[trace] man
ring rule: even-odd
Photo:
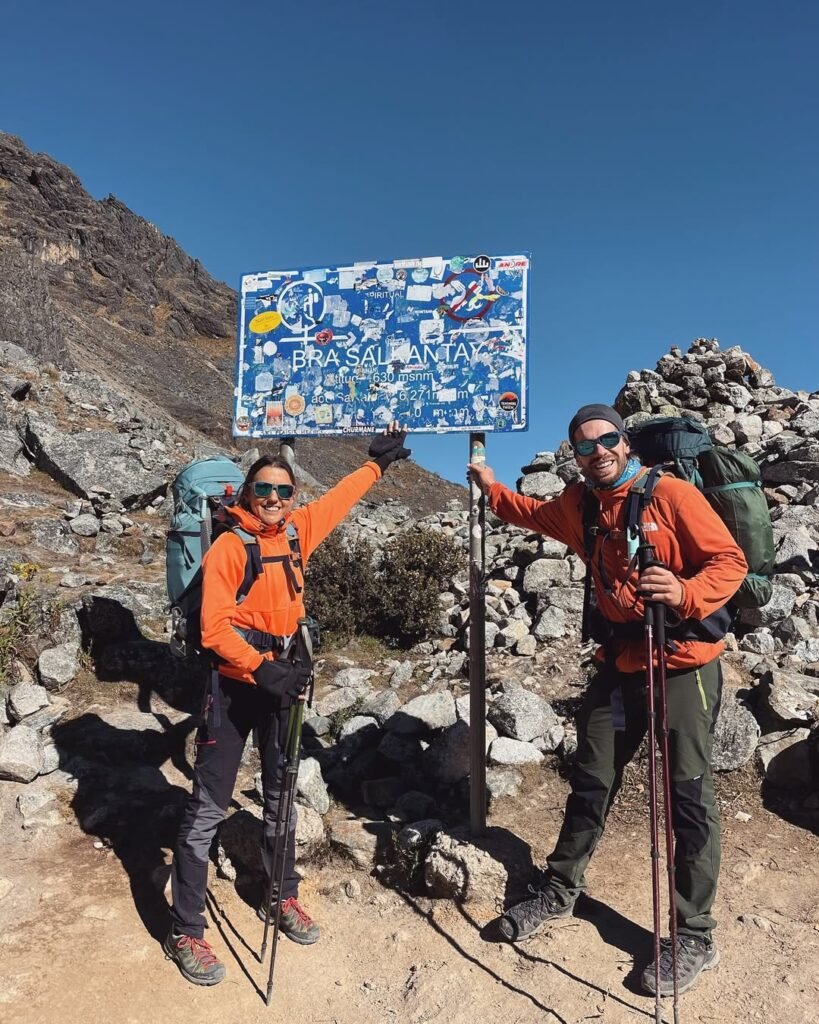
[[[492,468],[471,464],[469,468],[494,513],[505,521],[557,538],[584,559],[595,585],[599,667],[589,686],[578,720],[578,749],[562,828],[539,891],[507,911],[500,921],[500,931],[509,942],[532,936],[549,920],[568,915],[586,884],[584,872],[599,840],[624,769],[642,742],[647,726],[643,614],[643,598],[665,605],[670,624],[667,648],[669,727],[676,879],[677,944],[679,991],[692,987],[701,971],[716,966],[719,956],[711,934],[715,924],[711,915],[719,869],[719,817],[714,795],[711,764],[713,734],[721,696],[720,659],[727,616],[719,611],[733,596],[748,571],[743,553],[701,493],[693,486],[670,475],[660,476],[642,515],[641,536],[654,546],[658,566],[647,569],[638,579],[625,529],[629,491],[644,487],[648,471],[632,456],[621,416],[608,405],[586,405],[570,421],[569,436],[584,483],[573,483],[555,500],[543,502],[517,494],[496,481]],[[660,962],[660,991],[664,996],[672,991],[671,940],[664,940]],[[591,557],[585,553],[584,507],[596,512]],[[656,972],[652,963],[642,974],[643,987],[654,993]]]

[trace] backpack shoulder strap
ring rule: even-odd
[[[581,643],[586,643],[590,638],[591,626],[590,622],[591,610],[592,576],[591,567],[594,555],[598,529],[597,525],[600,506],[599,501],[589,488],[585,488],[582,501],[582,520],[584,552],[586,559],[586,571],[584,579],[584,588],[581,625]]]
[[[236,595],[236,603],[240,604],[247,596],[256,579],[264,573],[260,548],[257,537],[239,527],[231,527],[231,531],[241,540],[245,547],[246,557],[244,576]]]

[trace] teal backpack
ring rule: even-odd
[[[200,615],[202,595],[201,559],[218,535],[228,529],[233,530],[247,546],[248,557],[246,574],[237,596],[237,602],[243,601],[256,578],[263,570],[258,544],[254,536],[232,524],[225,510],[235,503],[245,478],[239,467],[227,457],[217,456],[192,461],[180,471],[171,485],[173,513],[166,539],[166,581],[171,610],[171,651],[175,656],[183,658],[201,651]]]
[[[775,561],[775,550],[769,509],[763,492],[759,467],[753,459],[740,451],[713,444],[705,425],[685,417],[660,417],[640,424],[627,431],[631,447],[646,466],[657,466],[697,486],[726,526],[746,557],[749,571],[731,603],[737,608],[755,608],[767,604],[772,594],[771,577]]]

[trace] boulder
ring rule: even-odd
[[[779,729],[809,723],[819,717],[819,679],[799,673],[777,669],[768,674],[763,681],[762,692],[763,706]]]
[[[543,736],[553,727],[558,725],[559,721],[551,706],[544,698],[521,688],[501,695],[495,699],[489,707],[487,716],[500,735],[517,740],[530,741]]]
[[[319,763],[315,758],[308,757],[302,759],[299,765],[297,781],[296,798],[303,804],[311,808],[321,815],[327,814],[330,802],[327,787],[324,781]]]
[[[758,747],[758,756],[766,781],[776,787],[788,789],[808,789],[812,783],[812,762],[809,744],[810,730],[805,727],[766,734],[761,740]]]
[[[328,837],[332,847],[349,858],[358,866],[365,869],[371,868],[380,856],[380,852],[386,849],[395,826],[382,822],[359,819],[335,822],[329,829]]]
[[[558,560],[551,558],[541,558],[530,563],[524,571],[523,588],[526,593],[542,596],[555,586],[567,586],[570,581],[570,567],[565,560]]]
[[[100,531],[100,522],[94,514],[86,513],[77,516],[69,521],[69,528],[70,532],[83,537],[95,537]]]
[[[456,720],[455,702],[449,690],[436,693],[420,695],[404,705],[387,720],[385,726],[389,731],[409,736],[420,735],[452,725]]]
[[[517,795],[523,780],[519,773],[511,769],[489,768],[486,773],[486,779],[487,795],[490,806],[500,799],[506,797],[512,797]]]
[[[70,642],[44,650],[38,658],[37,668],[42,684],[49,689],[60,689],[73,680],[79,671],[79,649],[75,643]]]
[[[310,806],[299,806],[295,832],[295,850],[297,862],[305,862],[311,860],[324,848],[326,841],[325,829],[321,815]]]
[[[744,691],[737,691],[726,686],[723,690],[722,701],[715,729],[712,759],[713,768],[717,771],[732,771],[747,763],[753,755],[756,749],[760,733],[760,727],[744,700]]]
[[[49,702],[47,692],[44,687],[28,682],[21,682],[14,687],[9,694],[9,710],[14,720],[19,721],[47,706]]]
[[[534,763],[539,763],[543,761],[543,754],[534,746],[530,743],[517,740],[506,737],[500,737],[491,744],[489,751],[489,760],[492,765],[518,765]]]
[[[489,853],[464,841],[460,841],[445,832],[439,832],[434,838],[424,866],[424,879],[430,896],[440,898],[455,899],[467,903],[487,898],[491,894],[503,892],[507,881],[507,872],[501,863],[493,859]]]
[[[425,772],[438,783],[445,785],[453,785],[470,775],[471,765],[470,727],[466,720],[461,719],[437,734],[422,757],[422,764]],[[486,750],[497,737],[497,733],[491,724],[486,725]]]
[[[0,738],[0,780],[29,783],[39,775],[43,767],[42,745],[37,732],[24,724],[20,724],[8,730]]]

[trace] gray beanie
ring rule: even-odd
[[[619,431],[625,435],[626,430],[623,420],[613,407],[603,404],[591,404],[581,407],[571,419],[568,430],[568,441],[573,444],[573,436],[578,427],[587,421],[596,420],[603,420],[610,423]]]

